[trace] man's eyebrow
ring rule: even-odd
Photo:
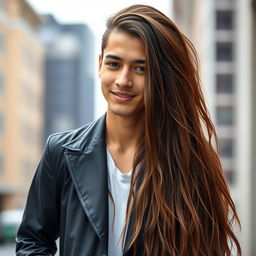
[[[124,60],[120,57],[115,55],[109,54],[104,57],[108,59],[113,59],[121,61],[122,61]],[[131,63],[141,64],[145,64],[145,60],[143,59],[136,59],[130,62],[133,62]]]

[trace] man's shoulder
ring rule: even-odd
[[[94,121],[84,125],[78,128],[62,132],[59,132],[52,134],[48,137],[46,145],[50,151],[54,151],[58,150],[62,151],[66,148],[69,148],[75,150],[81,150],[86,144],[90,143],[90,140],[95,140],[95,137],[98,137],[98,139],[103,136],[102,135],[103,131],[105,127],[105,115]]]
[[[49,136],[47,140],[47,144],[48,144],[51,146],[60,146],[64,145],[70,141],[80,136],[86,131],[86,130],[93,122],[89,123],[88,123],[78,128],[60,132],[57,132],[50,135]]]

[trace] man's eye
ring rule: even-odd
[[[135,67],[135,70],[140,72],[144,72],[145,71],[145,67],[143,66],[137,66],[139,67]]]
[[[118,62],[108,62],[105,64],[111,67],[116,68],[120,66]]]

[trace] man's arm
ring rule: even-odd
[[[50,139],[49,138],[34,177],[30,188],[24,213],[22,222],[19,228],[16,239],[16,256],[25,256],[42,255],[53,256],[56,252],[56,244],[55,242],[59,234],[59,191],[56,182],[54,172],[51,161],[51,154],[49,149]]]

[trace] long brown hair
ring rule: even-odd
[[[201,89],[198,68],[198,61],[196,51],[187,37],[183,35],[171,20],[161,12],[152,7],[144,5],[134,5],[122,10],[107,20],[107,27],[102,40],[102,53],[107,45],[108,36],[114,28],[140,38],[144,43],[146,51],[146,61],[145,112],[145,133],[144,138],[134,158],[134,167],[139,166],[138,173],[132,175],[131,187],[128,201],[125,231],[132,213],[136,213],[132,239],[129,245],[134,251],[142,245],[145,255],[152,255],[163,256],[168,255],[177,256],[198,255],[196,256],[215,255],[220,256],[231,255],[231,248],[236,248],[237,254],[241,256],[241,248],[232,228],[234,220],[240,225],[235,206],[232,200],[223,174],[223,170],[215,148],[219,149],[219,144],[214,126],[210,119]]]

